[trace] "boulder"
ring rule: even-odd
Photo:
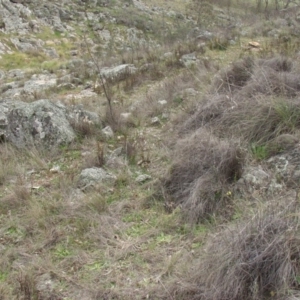
[[[100,74],[102,76],[107,80],[110,81],[117,82],[126,79],[126,77],[134,74],[137,72],[137,68],[135,68],[135,66],[131,64],[123,64],[118,66],[110,68],[103,68]]]
[[[19,101],[4,100],[0,102],[0,140],[4,141],[8,141],[20,148],[32,145],[46,147],[54,147],[72,142],[76,137],[74,130],[78,124],[83,122],[93,125],[101,125],[101,121],[97,113],[86,111],[81,105],[77,105],[66,107],[62,104],[58,103],[53,103],[48,100],[43,99],[30,103]]]
[[[100,168],[95,167],[91,168],[88,168],[83,170],[80,175],[77,184],[80,189],[85,190],[88,188],[93,187],[102,182],[113,182],[117,179],[116,178],[115,176],[107,172],[104,169]]]
[[[300,184],[300,150],[299,145],[296,145],[291,149],[282,154],[277,155],[270,158],[267,162],[269,166],[278,180],[283,183],[288,187],[293,188],[299,188]]]
[[[114,134],[114,133],[111,127],[110,126],[106,126],[106,127],[102,129],[102,132],[107,139],[112,138],[113,138]]]
[[[146,174],[141,174],[134,180],[139,183],[143,183],[151,179],[152,177],[150,175]]]
[[[88,111],[85,110],[82,105],[74,105],[67,109],[68,110],[67,114],[67,118],[70,123],[76,127],[76,125],[84,123],[92,125],[96,125],[100,126],[101,125],[101,121],[99,116],[97,113]]]
[[[6,128],[6,139],[16,146],[22,148],[33,145],[47,147],[49,148],[70,143],[77,137],[69,122],[66,115],[66,108],[62,105],[57,105],[47,100],[39,100],[31,103],[17,102],[7,115]]]
[[[181,59],[180,57],[180,61],[185,67],[189,67],[195,65],[197,61],[196,53],[194,51],[193,53],[182,55]]]

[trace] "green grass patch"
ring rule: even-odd
[[[41,65],[42,69],[45,70],[49,71],[50,73],[54,73],[62,66],[62,62],[58,60],[49,60],[51,61],[47,60],[49,61],[44,61]]]
[[[0,60],[0,69],[8,70],[15,69],[39,69],[41,64],[46,60],[46,55],[42,52],[36,51],[34,52],[26,53],[16,52],[9,54],[3,54],[1,59]]]
[[[268,151],[266,146],[264,145],[258,145],[253,143],[253,144],[250,145],[251,152],[253,157],[257,160],[260,161],[266,159],[268,156]]]
[[[7,280],[8,275],[8,274],[9,273],[5,272],[0,271],[0,282],[5,282],[6,278]]]
[[[63,259],[67,257],[71,256],[72,253],[70,249],[65,245],[60,244],[55,248],[54,252],[53,252],[55,257],[59,259]]]

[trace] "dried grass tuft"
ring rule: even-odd
[[[179,129],[179,134],[186,134],[195,131],[200,128],[208,125],[215,124],[223,115],[227,110],[231,109],[233,105],[235,105],[231,98],[226,95],[222,94],[217,94],[211,95],[205,97],[201,102],[197,110],[188,118],[181,125]]]
[[[191,222],[197,222],[204,218],[208,218],[212,214],[221,212],[221,207],[222,209],[229,199],[225,196],[231,184],[240,177],[242,171],[243,159],[242,151],[240,149],[238,143],[225,141],[219,139],[213,136],[211,132],[200,128],[199,130],[178,142],[173,157],[173,163],[170,170],[168,178],[164,181],[164,187],[171,200],[182,206],[187,218]]]
[[[262,96],[255,99],[246,98],[230,111],[225,112],[219,122],[219,130],[224,132],[224,127],[227,132],[238,135],[248,142],[265,143],[273,139],[282,134],[288,133],[293,134],[300,128],[300,104],[299,99],[289,99],[269,97]]]
[[[281,72],[292,72],[293,62],[291,59],[286,57],[281,56],[279,57],[275,57],[268,59],[260,59],[257,61],[257,65],[261,67],[265,67],[273,69],[274,71]]]
[[[271,68],[262,66],[264,67],[257,67],[254,71],[251,81],[249,81],[242,91],[242,92],[237,96],[241,98],[246,97],[253,97],[258,94],[269,95],[283,95],[289,97],[296,97],[300,90],[300,86],[299,82],[300,78],[300,74],[291,72],[279,72]]]
[[[231,93],[237,89],[239,89],[244,86],[251,77],[252,73],[252,70],[254,66],[254,62],[251,57],[247,57],[243,59],[233,63],[231,66],[221,71],[215,78],[212,85],[213,91],[218,93],[223,92],[229,92]]]
[[[207,95],[199,105],[195,113],[181,125],[178,133],[185,134],[202,127],[208,127],[212,129],[216,135],[220,137],[237,136],[249,142],[265,143],[279,135],[287,133],[294,134],[296,130],[300,128],[300,104],[299,99],[300,83],[300,74],[296,72],[292,72],[292,62],[288,59],[279,57],[270,59],[263,59],[253,62],[252,75],[244,85],[238,89],[233,90],[233,93],[229,94],[223,89],[222,93]],[[238,77],[238,72],[234,75]],[[233,66],[230,70],[234,70]]]
[[[299,276],[300,268],[298,262],[300,258],[299,245],[300,241],[299,226],[299,206],[296,201],[280,199],[258,212],[254,217],[244,220],[229,228],[221,230],[216,236],[212,238],[206,249],[206,254],[195,268],[193,282],[198,282],[198,299],[233,300],[246,299],[285,299],[295,291],[299,290]]]

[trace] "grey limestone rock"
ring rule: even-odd
[[[87,111],[81,106],[76,106],[66,107],[62,104],[58,103],[55,104],[48,100],[43,99],[30,103],[20,101],[4,100],[0,102],[0,139],[10,142],[19,148],[23,148],[27,146],[35,146],[48,148],[70,143],[75,140],[76,136],[72,126],[76,126],[77,123],[84,122],[95,125],[101,125],[101,121],[98,115],[94,112]]]
[[[114,182],[116,178],[115,176],[107,172],[104,169],[100,168],[95,167],[91,168],[88,168],[83,170],[80,174],[77,186],[83,190],[85,190],[88,188],[95,186],[100,183],[103,182]]]
[[[137,68],[133,65],[131,64],[123,64],[118,66],[110,68],[103,68],[100,75],[104,77],[107,80],[115,82],[120,81],[126,79],[126,77],[134,74],[137,72]]]
[[[135,181],[139,183],[143,183],[151,179],[152,177],[150,175],[146,174],[142,174],[138,176],[135,180]]]
[[[189,67],[196,64],[197,60],[196,54],[195,52],[193,53],[183,55],[180,59],[180,61],[185,67]]]
[[[64,106],[60,106],[53,103],[48,100],[41,100],[30,103],[18,102],[14,103],[14,108],[11,109],[7,116],[6,139],[16,146],[20,148],[32,145],[46,147],[53,147],[72,142],[76,137],[75,133],[68,121],[66,115],[66,110]]]
[[[106,126],[106,127],[102,129],[102,133],[104,134],[106,138],[112,138],[114,135],[114,133],[111,127],[110,126]]]

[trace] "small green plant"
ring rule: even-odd
[[[95,261],[95,262],[88,265],[86,265],[86,268],[91,271],[98,271],[102,269],[107,268],[109,264],[107,263],[109,262],[102,260],[104,261]]]
[[[210,50],[218,50],[223,51],[227,50],[228,46],[229,46],[229,42],[227,38],[225,37],[216,37],[209,42],[208,46]]]
[[[106,211],[107,210],[107,206],[106,199],[100,195],[96,195],[92,197],[88,205],[90,209],[99,213],[102,213]]]
[[[163,231],[158,237],[157,235],[156,240],[158,244],[170,244],[173,238],[172,239],[172,235],[166,234],[164,234]]]
[[[278,103],[275,103],[274,108],[279,117],[281,122],[285,128],[287,128],[289,132],[294,132],[298,125],[299,128],[299,122],[300,110],[298,106],[298,105],[284,101],[278,101]]]
[[[58,245],[54,252],[55,257],[60,258],[58,259],[62,259],[71,255],[71,251],[66,247],[63,245]]]
[[[258,145],[253,143],[250,147],[251,147],[251,152],[253,156],[255,159],[260,161],[261,160],[266,159],[268,155],[268,151],[266,146],[264,145]]]
[[[8,276],[8,274],[9,273],[5,272],[0,271],[0,282],[4,282]]]
[[[182,97],[178,95],[173,98],[173,102],[177,105],[180,105],[183,101],[183,97]]]

